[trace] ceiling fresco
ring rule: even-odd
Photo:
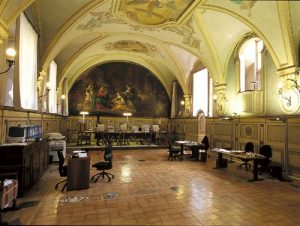
[[[226,89],[226,79],[233,74],[228,73],[230,60],[234,54],[235,48],[249,33],[255,34],[264,41],[267,50],[278,72],[299,64],[299,54],[296,50],[299,43],[299,29],[300,5],[299,1],[198,0],[2,0],[0,6],[0,36],[12,43],[16,38],[15,29],[18,16],[23,10],[39,34],[39,80],[46,79],[51,60],[55,60],[59,70],[57,90],[69,90],[82,73],[95,65],[118,61],[133,62],[150,70],[163,85],[170,98],[172,91],[172,81],[177,80],[185,95],[191,95],[191,75],[199,62],[210,71],[216,88]]]
[[[145,25],[160,25],[170,21],[174,21],[178,20],[181,15],[190,7],[195,0],[123,0],[121,4],[120,11],[125,12],[126,16],[133,21]]]
[[[123,41],[111,42],[112,43],[109,42],[105,44],[105,49],[108,50],[115,50],[131,52],[139,53],[143,53],[150,56],[160,55],[160,52],[156,46],[146,43],[144,43],[136,41],[126,40],[121,40]]]

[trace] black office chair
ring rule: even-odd
[[[209,147],[209,140],[207,136],[204,136],[204,137],[201,142],[203,145],[204,143],[204,150],[206,150],[207,151]]]
[[[267,158],[261,159],[258,162],[258,168],[259,174],[261,174],[265,172],[270,172],[270,170],[269,166],[271,162],[272,153],[272,149],[270,145],[264,145],[260,148],[259,153],[259,154],[263,155]]]
[[[58,152],[57,153],[59,161],[59,173],[61,177],[67,177],[67,169],[68,169],[67,165],[64,165],[65,157],[64,159],[63,153],[61,149],[60,149],[56,151]],[[63,192],[66,187],[67,183],[67,179],[66,179],[62,181],[61,181],[56,184],[55,189],[58,189],[58,185],[65,182],[65,183],[62,189],[61,188],[61,192],[62,190]]]
[[[248,169],[252,167],[252,165],[248,163],[252,160],[250,160],[246,158],[239,158],[244,162],[242,163],[238,166],[237,165],[237,169],[242,169],[242,166],[245,166],[245,168],[248,172]],[[251,142],[247,142],[244,148],[244,151],[247,153],[254,153],[254,144]]]
[[[112,158],[113,160],[112,147],[110,143],[105,149],[104,154],[104,160],[106,161],[99,162],[92,165],[92,167],[94,167],[101,172],[98,173],[91,177],[91,180],[94,180],[95,184],[97,182],[100,177],[102,177],[103,180],[105,175],[108,179],[108,183],[109,182],[114,178],[114,175],[110,173],[106,172],[106,170],[112,169]]]
[[[168,136],[167,138],[169,147],[169,153],[168,160],[171,160],[172,161],[176,159],[183,160],[183,155],[181,147],[177,146],[175,146],[173,145],[171,137]]]
[[[205,135],[201,142],[204,146],[200,149],[200,161],[206,162],[208,154],[207,153],[208,150],[210,145],[209,144],[209,140],[207,136]]]

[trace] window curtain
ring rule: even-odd
[[[22,12],[20,15],[20,25],[19,48],[19,79],[20,95],[21,107],[25,109],[30,109],[37,110],[37,48],[38,36],[27,19]]]
[[[57,65],[54,60],[50,63],[49,76],[50,87],[49,94],[49,112],[52,113],[57,113],[57,98],[56,89],[57,83],[56,85],[57,71]]]

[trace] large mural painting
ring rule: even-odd
[[[73,85],[69,92],[69,115],[79,115],[80,111],[88,111],[90,115],[113,116],[121,116],[125,112],[131,112],[133,116],[140,117],[170,117],[170,100],[166,91],[157,78],[149,71],[143,67],[133,64],[122,62],[114,62],[109,64],[99,65],[81,75],[79,79]]]

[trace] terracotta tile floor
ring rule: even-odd
[[[113,168],[109,171],[116,176],[110,183],[102,181],[95,183],[91,181],[89,189],[83,190],[63,192],[54,189],[56,183],[61,180],[57,168],[58,164],[52,164],[39,182],[23,198],[19,198],[17,202],[19,206],[35,201],[35,205],[22,208],[18,210],[3,213],[3,220],[9,222],[18,222],[22,224],[39,225],[124,225],[265,225],[300,225],[300,187],[298,182],[282,182],[264,175],[264,180],[256,182],[247,182],[252,176],[250,171],[236,169],[238,163],[230,163],[227,169],[212,169],[215,165],[215,157],[211,155],[206,163],[193,161],[186,159],[182,161],[167,161],[167,149],[151,150],[114,150]],[[103,151],[90,151],[91,164],[103,159]],[[91,169],[91,175],[95,174],[97,170]],[[68,198],[71,202],[62,202]]]

